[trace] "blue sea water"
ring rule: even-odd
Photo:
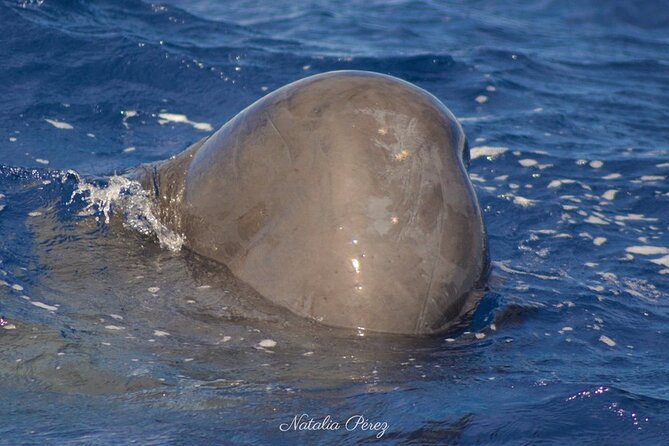
[[[1,0],[0,19],[0,315],[0,444],[456,444],[460,445],[667,444],[669,431],[669,6],[666,1],[479,1],[421,2],[412,0],[235,2],[170,0],[158,3],[135,0]],[[108,178],[138,164],[166,159],[201,138],[269,91],[306,76],[340,68],[370,70],[398,76],[432,92],[461,120],[472,149],[471,177],[485,213],[494,268],[489,290],[466,329],[433,338],[366,335],[319,327],[276,310],[217,266],[184,250],[167,250],[145,225],[105,223],[104,204],[114,200],[117,213],[143,209]],[[341,422],[357,414],[388,427],[381,430],[280,430],[300,414]],[[94,194],[101,206],[89,208],[86,199]]]

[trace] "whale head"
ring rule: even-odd
[[[420,88],[390,76],[360,71],[339,71],[313,76],[282,87],[249,106],[207,139],[173,159],[157,167],[152,184],[167,193],[159,193],[165,221],[184,235],[189,249],[226,264],[233,273],[270,300],[299,314],[329,325],[403,334],[426,334],[444,331],[461,321],[478,303],[489,265],[485,227],[477,198],[467,173],[469,156],[465,135],[456,118],[438,99]]]

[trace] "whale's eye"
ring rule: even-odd
[[[467,170],[470,166],[471,157],[470,156],[470,151],[468,143],[466,136],[463,137],[462,149],[461,158]]]

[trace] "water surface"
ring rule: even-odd
[[[669,429],[669,355],[666,344],[669,321],[669,52],[669,9],[661,2],[530,1],[526,2],[305,1],[280,3],[183,1],[5,1],[0,2],[0,117],[0,311],[6,324],[0,331],[0,443],[5,444],[462,444],[663,444]],[[275,308],[214,263],[158,240],[141,197],[123,190],[112,176],[138,164],[164,159],[183,150],[269,91],[305,76],[336,69],[366,69],[394,75],[425,88],[445,103],[461,120],[472,147],[471,177],[485,213],[495,270],[489,290],[468,326],[436,339],[372,335],[320,327]],[[389,426],[379,441],[376,431],[280,431],[279,426],[304,413],[341,422],[356,414]],[[105,201],[116,198],[116,214],[106,224]],[[101,206],[88,208],[91,191]]]

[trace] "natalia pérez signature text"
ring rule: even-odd
[[[376,438],[380,439],[385,433],[389,426],[387,422],[374,422],[365,418],[363,415],[356,414],[349,417],[343,422],[333,420],[332,416],[328,415],[320,419],[316,419],[305,413],[300,415],[296,415],[287,423],[280,424],[279,429],[283,432],[292,431],[316,431],[320,430],[329,431],[337,431],[343,428],[347,431],[371,431],[376,432]]]

